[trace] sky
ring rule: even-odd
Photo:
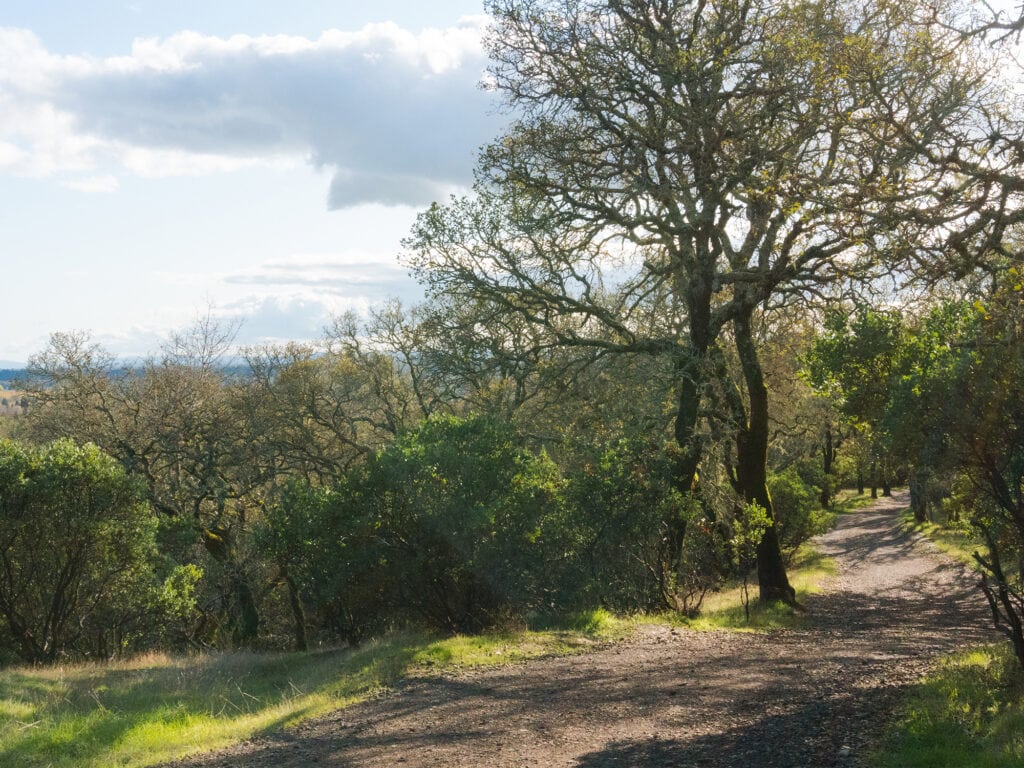
[[[397,257],[419,209],[470,188],[477,149],[499,133],[505,121],[494,96],[478,87],[487,65],[479,40],[486,23],[481,0],[377,0],[373,3],[330,0],[4,0],[0,5],[0,368],[22,362],[45,347],[52,331],[84,331],[115,355],[130,357],[156,352],[162,339],[208,313],[227,322],[240,321],[240,345],[316,338],[333,315],[351,309],[360,313],[392,296],[413,304],[421,291]]]

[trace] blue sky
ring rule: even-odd
[[[278,2],[174,0],[5,1],[0,10],[0,362],[20,362],[44,347],[52,331],[85,330],[114,353],[129,356],[157,350],[161,337],[211,310],[225,320],[243,320],[239,342],[256,343],[316,337],[333,312],[364,309],[390,295],[414,302],[419,290],[395,258],[418,209],[470,184],[476,149],[500,130],[503,121],[491,96],[477,88],[487,63],[478,42],[485,22],[479,0],[343,2]]]

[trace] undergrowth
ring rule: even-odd
[[[977,568],[977,564],[973,557],[973,552],[978,551],[983,555],[987,555],[988,549],[984,542],[965,525],[957,525],[946,522],[939,522],[927,521],[922,523],[915,521],[912,513],[909,509],[904,512],[903,519],[903,526],[905,530],[921,533],[947,555],[973,568]]]
[[[1024,765],[1024,676],[1008,643],[978,648],[948,657],[908,695],[901,714],[874,760],[878,768],[1017,768]],[[908,509],[904,514],[904,530],[920,532],[948,556],[977,569],[973,554],[976,550],[987,555],[987,548],[967,527],[946,522],[916,522]]]
[[[806,614],[782,602],[761,603],[757,599],[757,585],[754,579],[748,586],[749,616],[748,620],[742,584],[734,582],[706,597],[698,615],[690,617],[679,613],[668,613],[638,618],[642,623],[665,623],[697,630],[725,630],[753,632],[797,627],[804,624]],[[821,553],[810,544],[804,544],[794,555],[787,570],[790,583],[796,591],[798,603],[802,603],[807,596],[821,591],[824,581],[837,574],[836,562]]]

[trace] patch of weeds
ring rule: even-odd
[[[874,765],[880,768],[1018,768],[1024,764],[1024,677],[1010,649],[1002,645],[981,648],[946,658],[937,669],[916,687],[908,698],[901,715],[879,752],[874,757]]]

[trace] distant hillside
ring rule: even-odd
[[[26,372],[25,367],[6,367],[0,366],[0,386],[4,389],[12,389],[15,381],[24,377]],[[244,364],[223,365],[220,369],[223,376],[230,379],[243,380],[251,376],[251,369]],[[133,368],[127,367],[122,370],[113,372],[115,377],[122,375],[126,371],[133,371],[141,374],[141,368]]]
[[[4,368],[0,367],[0,384],[2,384],[5,389],[10,389],[10,383],[16,379],[23,377],[25,372],[24,368]]]

